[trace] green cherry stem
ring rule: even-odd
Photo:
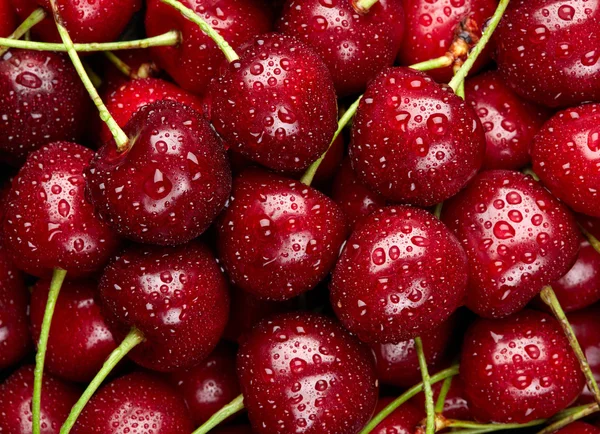
[[[430,70],[447,67],[452,64],[453,60],[449,55],[445,55],[440,57],[428,60],[414,64],[409,66],[409,68],[425,72]]]
[[[435,406],[435,413],[442,414],[444,409],[445,401],[449,391],[452,383],[453,377],[449,377],[444,380]]]
[[[425,396],[426,422],[426,434],[435,434],[435,413],[433,395],[430,376],[428,370],[426,359],[424,353],[422,341],[420,337],[416,337],[414,340],[422,378],[422,382]]]
[[[600,253],[600,241],[586,229],[581,225],[579,225],[582,232],[587,239],[590,244],[596,251],[596,252]]]
[[[111,51],[107,51],[103,53],[106,58],[122,73],[126,76],[130,78],[135,78],[134,74],[130,66],[128,65],[112,52]]]
[[[229,403],[227,404],[210,417],[209,419],[193,432],[192,434],[206,434],[222,422],[231,416],[239,412],[244,409],[243,397],[244,396],[240,394]]]
[[[7,38],[1,38],[3,39],[12,40],[16,40],[20,39],[23,35],[27,34],[30,29],[40,22],[46,17],[46,11],[42,8],[38,8],[31,13]],[[2,56],[10,47],[0,43],[0,56]]]
[[[593,403],[566,410],[552,419],[556,421],[546,427],[536,434],[549,434],[553,433],[567,425],[573,422],[583,418],[591,414],[598,412],[600,408],[598,403]]]
[[[369,12],[370,8],[375,5],[378,1],[379,0],[358,0],[354,2],[353,3],[354,9],[361,14],[365,14]]]

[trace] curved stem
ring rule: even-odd
[[[162,2],[178,10],[185,18],[198,25],[202,32],[204,33],[215,42],[230,63],[239,59],[238,55],[224,38],[203,19],[192,10],[187,7],[177,0],[159,0]]]
[[[421,71],[427,71],[435,69],[447,67],[451,65],[453,60],[447,55],[445,55],[440,57],[428,60],[414,64],[409,66],[409,68]]]
[[[243,395],[240,394],[229,403],[223,407],[214,414],[203,424],[191,434],[205,434],[207,433],[226,419],[244,409],[243,399]]]
[[[452,382],[453,377],[449,377],[444,380],[435,406],[435,412],[441,414],[443,413],[446,398],[450,389]]]
[[[352,3],[356,11],[362,14],[364,14],[368,13],[371,7],[375,5],[378,1],[379,0],[358,0]]]
[[[566,417],[562,418],[541,430],[537,434],[548,434],[553,433],[565,426],[573,422],[596,412],[600,410],[598,403],[594,403],[578,407],[576,411],[569,412],[569,413]]]
[[[523,174],[531,176],[535,181],[539,182],[539,178],[536,173],[532,170],[533,169],[529,167],[522,170],[522,172]]]
[[[433,393],[431,385],[431,379],[429,375],[426,359],[424,354],[422,341],[420,337],[415,337],[415,344],[422,378],[422,382],[425,396],[426,420],[426,434],[435,434],[435,414],[433,397]]]
[[[600,253],[600,241],[586,229],[581,225],[579,225],[580,229],[590,244],[596,251],[596,252]]]
[[[72,408],[66,420],[60,430],[60,434],[68,434],[73,427],[78,417],[89,400],[118,363],[136,346],[143,342],[145,336],[138,330],[133,327],[120,344],[108,357],[100,370],[89,384],[79,399]]]
[[[46,17],[46,11],[42,8],[38,8],[31,13],[7,38],[1,38],[9,41],[13,40],[17,40],[27,33],[33,27],[40,22]],[[10,47],[4,44],[0,44],[0,56],[2,56]]]
[[[107,51],[103,53],[106,58],[122,73],[127,77],[131,78],[135,78],[131,67],[124,62],[120,58],[110,51]]]
[[[35,360],[34,378],[32,402],[32,430],[33,434],[40,434],[41,395],[45,358],[52,319],[59,293],[67,273],[64,269],[56,268],[54,270],[50,286],[41,328]]]

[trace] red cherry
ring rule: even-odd
[[[555,434],[600,434],[600,429],[592,425],[582,422],[577,421],[572,423],[557,431]]]
[[[117,379],[103,387],[89,402],[78,419],[73,429],[73,434],[103,434],[132,433],[147,434],[160,432],[160,434],[179,434],[191,432],[193,428],[193,423],[183,400],[173,387],[163,380],[148,373],[136,372]]]
[[[260,298],[276,300],[285,300],[310,290],[325,277],[336,261],[338,252],[346,237],[346,227],[343,215],[335,203],[322,193],[297,181],[255,169],[249,169],[235,179],[231,201],[219,219],[217,226],[219,259],[234,284]]]
[[[0,432],[12,434],[32,434],[32,421],[31,406],[34,377],[33,373],[34,367],[27,365],[14,372],[0,387],[0,415]],[[55,378],[46,373],[43,377],[41,408],[41,434],[58,434],[60,427],[66,419],[71,408],[75,403],[80,393],[78,389]]]
[[[147,5],[145,23],[148,36],[155,36],[175,29],[181,33],[182,42],[174,47],[151,47],[151,52],[156,61],[182,88],[197,94],[202,94],[206,91],[211,79],[217,75],[219,66],[224,58],[223,54],[214,42],[201,31],[199,27],[182,16],[180,12],[158,0],[148,0]],[[254,37],[271,30],[271,20],[270,13],[261,0],[180,0],[184,5],[192,9],[208,23],[235,49]]]
[[[448,87],[437,84],[424,73],[407,68],[387,68],[371,82],[361,101],[353,121],[350,155],[353,167],[361,181],[368,187],[390,200],[422,206],[434,205],[456,194],[476,173],[482,164],[485,148],[485,138],[483,129],[474,111]]]
[[[331,180],[340,166],[345,154],[345,145],[341,134],[333,141],[324,158],[319,166],[311,183],[315,188],[327,189],[331,183]],[[300,179],[304,173],[304,171],[289,174],[295,178]]]
[[[131,142],[128,149],[120,153],[112,140],[105,143],[96,154],[86,174],[88,195],[100,216],[121,235],[138,242],[166,245],[182,244],[198,236],[207,228],[223,207],[230,191],[231,176],[225,152],[222,145],[206,120],[194,110],[182,104],[172,101],[157,101],[143,107],[137,111],[125,128]]]
[[[549,115],[546,109],[539,107],[520,98],[512,90],[502,79],[498,71],[490,71],[469,79],[465,83],[466,100],[475,110],[484,128],[487,144],[483,167],[489,169],[519,169],[527,165],[530,160],[529,151],[535,135]]]
[[[406,402],[395,410],[374,428],[371,432],[373,434],[414,434],[416,428],[425,417],[424,411],[420,408],[415,406],[409,402]],[[393,398],[387,397],[379,399],[377,406],[374,413],[377,414],[384,408],[392,402]]]
[[[591,370],[597,381],[600,381],[600,316],[600,306],[596,305],[576,312],[569,313],[568,318],[578,341],[590,365]],[[586,386],[579,400],[585,403],[594,402],[594,398],[592,394]]]
[[[130,247],[106,267],[99,286],[101,300],[106,321],[117,336],[122,337],[134,326],[144,334],[145,341],[133,349],[129,355],[139,365],[158,371],[172,371],[193,366],[209,355],[219,341],[227,321],[229,299],[226,281],[209,249],[199,243],[192,243],[172,248],[136,246]]]
[[[70,277],[86,275],[100,270],[112,255],[118,246],[118,239],[110,229],[95,216],[92,206],[85,200],[83,171],[89,166],[93,151],[74,143],[64,142],[56,142],[45,146],[29,155],[26,162],[14,179],[8,202],[4,223],[5,244],[12,260],[18,268],[39,277],[50,277],[54,268],[59,267],[67,271]]]
[[[312,0],[288,0],[285,4],[278,25],[278,31],[297,38],[312,48],[323,60],[331,73],[338,96],[343,96],[363,92],[368,82],[385,67],[392,65],[401,43],[404,29],[404,13],[401,0],[378,0],[367,12],[361,13],[355,9],[355,2],[348,0],[330,0],[326,1]]]
[[[445,418],[461,420],[473,420],[473,416],[469,408],[468,402],[465,397],[464,385],[459,376],[453,378],[445,400],[442,413]],[[412,401],[420,408],[424,408],[425,404],[425,397],[423,393],[419,393]],[[438,382],[432,385],[434,398],[434,402],[437,402],[438,397],[444,382]]]
[[[9,36],[12,32],[17,26],[17,18],[14,9],[12,5],[11,0],[0,0],[0,36],[3,37]]]
[[[254,431],[258,434],[314,434],[327,432],[339,434],[354,434],[369,420],[376,404],[378,390],[373,358],[368,348],[361,344],[328,317],[310,313],[281,315],[259,323],[241,344],[238,354],[238,374],[246,408]]]
[[[337,102],[332,80],[325,64],[310,48],[292,37],[275,34],[269,34],[254,39],[240,55],[240,59],[225,66],[221,75],[212,82],[209,92],[210,103],[209,116],[216,130],[231,147],[252,160],[272,169],[283,171],[298,171],[306,168],[326,150],[337,127]]]
[[[483,172],[474,179],[467,188],[443,205],[442,219],[460,240],[469,258],[469,287],[467,297],[467,306],[479,315],[485,317],[497,317],[506,316],[523,308],[542,288],[563,276],[576,260],[580,237],[575,220],[566,207],[553,197],[538,183],[529,177],[517,172],[498,170]]]
[[[558,322],[547,313],[525,310],[506,318],[494,320],[478,319],[468,330],[463,344],[460,373],[471,410],[477,420],[504,423],[524,423],[537,419],[550,417],[566,407],[578,397],[585,383],[579,364]]]
[[[365,342],[394,343],[414,338],[441,325],[464,301],[467,282],[467,258],[458,241],[442,223],[428,212],[417,208],[399,206],[382,208],[364,219],[347,241],[334,270],[330,287],[332,306],[343,325]]]
[[[118,54],[119,59],[131,68],[132,72],[136,74],[142,74],[139,78],[141,79],[154,76],[160,72],[158,67],[153,63],[149,49],[135,49],[121,50]],[[105,57],[99,58],[97,67],[102,79],[102,90],[109,95],[123,85],[128,85],[131,79],[121,71],[110,61]]]
[[[533,169],[547,188],[557,197],[563,201],[575,211],[600,218],[600,193],[600,175],[597,168],[600,163],[600,104],[589,104],[559,112],[553,116],[538,133],[533,143],[531,154]]]
[[[88,118],[89,98],[75,70],[66,56],[51,52],[16,50],[12,49],[0,58],[0,134],[3,138],[0,145],[0,152],[12,160],[21,160],[30,152],[50,142],[62,140],[78,140],[82,135]]]
[[[534,102],[551,107],[560,107],[576,105],[586,101],[600,99],[600,1],[596,0],[518,0],[511,3],[494,35],[497,48],[496,58],[499,68],[506,82],[521,96]]]

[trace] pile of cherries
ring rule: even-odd
[[[0,315],[0,434],[249,434],[405,434],[509,432],[600,434],[600,240],[600,0],[0,0]]]

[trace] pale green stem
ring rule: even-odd
[[[426,359],[424,353],[422,341],[420,337],[416,337],[414,340],[420,368],[425,397],[426,419],[426,434],[435,434],[435,415],[433,395],[430,376],[428,370]]]
[[[361,13],[362,14],[368,13],[371,7],[375,5],[378,1],[379,0],[357,0],[353,5],[357,12]]]
[[[537,433],[539,434],[549,434],[554,433],[560,429],[568,425],[573,422],[583,418],[600,410],[598,403],[594,403],[579,407],[581,408],[575,412],[571,412],[568,416],[557,421],[546,427],[542,430]]]
[[[409,66],[409,68],[425,72],[430,70],[447,67],[451,65],[453,60],[450,56],[445,55],[440,57],[428,60],[414,64]]]
[[[237,397],[214,414],[203,424],[191,434],[206,434],[218,425],[233,415],[244,409],[243,397],[240,393]]]
[[[46,17],[46,13],[43,8],[38,8],[31,13],[7,38],[3,38],[1,39],[13,40],[17,40],[27,33],[33,27],[40,22]],[[0,44],[0,56],[2,56],[10,47],[1,43]]]
[[[534,180],[539,182],[539,178],[535,172],[530,168],[526,168],[522,170],[522,172],[523,174],[531,176]]]
[[[596,252],[600,253],[600,241],[586,229],[581,225],[580,224],[580,228],[582,232],[587,239],[590,244],[596,251]]]
[[[440,390],[437,401],[436,400],[435,411],[436,413],[441,414],[443,413],[446,398],[450,389],[452,383],[453,377],[447,377],[444,381]]]
[[[434,211],[434,216],[438,219],[440,219],[442,210],[443,208],[443,202],[439,202],[441,203],[436,204]]]

